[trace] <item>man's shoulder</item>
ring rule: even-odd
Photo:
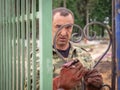
[[[71,47],[70,51],[75,51],[77,53],[88,53],[88,51],[84,48],[83,47],[72,44],[71,43]]]
[[[72,45],[71,50],[72,51],[76,52],[74,54],[76,55],[76,59],[77,57],[84,66],[89,68],[93,66],[94,62],[91,55],[86,49],[79,46],[77,46],[73,44],[72,43],[71,47]]]

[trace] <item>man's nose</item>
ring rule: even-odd
[[[61,32],[62,37],[63,36],[67,34],[67,30],[66,29],[62,29]]]

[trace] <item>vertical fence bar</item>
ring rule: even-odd
[[[27,18],[26,22],[26,26],[27,34],[26,32],[27,42],[27,90],[30,90],[30,22],[29,18],[30,12],[30,0],[26,0],[26,14]]]
[[[0,46],[0,90],[2,90],[2,33],[3,35],[2,30],[2,9],[1,9],[2,7],[2,3],[1,5],[2,1],[0,0],[0,11],[1,11],[0,16],[0,43],[1,41]]]
[[[17,71],[17,77],[18,75],[17,79],[18,77],[17,81],[18,80],[17,84],[18,88],[17,86],[18,90],[20,90],[20,70],[21,72],[20,67],[20,20],[19,22],[20,14],[20,0],[17,0],[17,66],[18,64]]]
[[[4,53],[3,46],[4,48],[3,43],[4,39],[3,41],[4,36],[3,29],[4,23],[3,25],[4,20],[3,22],[4,15],[3,17],[4,13],[4,9],[3,9],[2,9],[2,13],[1,13],[3,18],[2,19],[2,75],[1,79],[2,77],[1,82],[2,80],[1,88],[3,89],[4,88],[3,83],[4,85],[4,66],[3,66],[4,54],[3,56]],[[4,7],[3,3],[4,5],[3,0],[2,1],[2,6],[1,4],[2,8],[5,8]]]
[[[9,39],[8,34],[9,34],[8,31],[9,27],[8,29],[8,0],[5,0],[5,39],[6,37],[5,42],[5,48],[6,48],[5,52],[6,50],[5,55],[5,67],[6,65],[5,74],[6,79],[5,83],[6,81],[6,87],[5,85],[6,90],[10,89],[9,88],[9,52],[8,54],[9,50],[8,37]]]
[[[2,54],[1,56],[2,53],[2,49],[1,51],[2,45],[1,46],[2,41],[1,38],[2,40],[2,37],[1,32],[2,34],[1,24],[2,20],[1,22],[1,12],[0,14],[0,43],[1,41],[0,45],[0,79],[1,81],[1,72],[2,74],[1,69],[1,60]],[[0,80],[0,88],[1,90],[1,83],[2,83]],[[1,3],[0,4],[0,12],[1,10]],[[1,2],[1,0],[0,1]]]
[[[13,90],[17,90],[16,87],[17,83],[16,85],[16,35],[15,22],[15,3],[16,5],[15,0],[12,0],[12,25],[13,29],[12,34],[13,32],[13,78],[14,76],[13,83]]]
[[[2,71],[1,65],[1,61],[2,59],[1,60],[2,54],[1,56],[2,52],[2,49],[1,51],[2,45],[1,46],[2,42],[2,37],[1,32],[2,34],[1,22],[2,22],[1,19],[1,12],[0,15],[0,43],[1,41],[0,46],[0,79],[1,81],[1,75],[2,77],[1,72],[2,74],[1,70]],[[1,90],[1,83],[2,83],[0,80],[0,88]],[[1,3],[0,4],[0,12],[1,10]],[[1,0],[0,1],[1,2]]]
[[[32,90],[36,90],[36,16],[35,18],[36,12],[36,0],[32,0],[32,46],[33,56],[32,60],[33,66],[33,86],[32,84],[33,88]]]
[[[14,35],[15,35],[14,30],[14,18],[15,18],[14,14],[14,10],[15,2],[12,0],[11,1],[11,22],[12,32],[11,30],[12,36],[12,90],[16,90],[14,89],[15,85],[14,87],[15,83],[14,83],[16,79],[15,72],[16,74],[15,69],[17,67],[14,67],[15,62],[13,61],[15,60],[14,58],[15,48],[14,50],[15,46],[14,42],[15,44]]]
[[[1,80],[2,82],[1,78],[2,74],[1,76],[2,73],[1,62],[2,58],[1,60],[2,54],[2,49],[1,51],[2,47],[2,44],[1,46],[2,42],[2,34],[1,21],[1,13],[0,14],[0,43],[1,41],[0,46],[0,90],[1,90],[1,82],[2,84]],[[1,7],[0,7],[0,11],[1,11]],[[1,0],[0,1],[1,2]],[[1,6],[1,4],[0,5]]]
[[[2,90],[3,88],[3,29],[1,29],[1,64],[0,62],[1,68],[0,66],[1,70],[1,74],[0,72],[1,75],[0,79],[1,81],[0,85],[1,83],[1,88],[0,89]],[[1,22],[1,24],[2,24],[2,23]]]
[[[9,48],[8,46],[9,49],[9,53],[8,51],[9,55],[9,62],[8,60],[9,64],[9,90],[12,90],[12,34],[11,21],[11,0],[8,0],[7,4],[8,2],[8,12],[9,10],[8,17],[8,33],[9,31],[8,36],[8,40]]]
[[[25,72],[24,74],[25,70],[25,54],[24,56],[25,52],[25,23],[24,19],[25,11],[25,1],[23,0],[21,0],[21,34],[22,38],[21,49],[22,47],[21,51],[22,55],[21,53],[22,59],[22,71],[21,69],[22,73],[21,80],[22,78],[21,83],[21,90],[24,90],[24,86],[25,82],[24,84],[25,78],[25,74],[24,76]]]
[[[3,88],[1,88],[2,86],[2,29],[0,28],[1,29],[0,32],[0,43],[1,41],[0,46],[0,90]]]
[[[115,7],[116,13],[115,21],[115,25],[116,33],[115,31],[116,37],[116,52],[117,64],[118,68],[117,66],[118,71],[117,69],[118,73],[117,79],[118,87],[117,85],[118,90],[120,90],[120,0],[114,0],[117,2],[115,3],[116,9]]]
[[[0,90],[1,88],[2,80],[1,75],[2,77],[1,73],[2,75],[2,70],[1,66],[2,58],[1,60],[2,56],[2,30],[1,26],[0,27],[0,31],[1,29],[0,34],[1,32],[0,37],[1,36],[0,39],[1,37],[0,42],[1,42],[0,47],[0,81],[1,79],[0,84]],[[0,12],[0,25],[1,25],[1,13]],[[1,8],[1,7],[0,8],[0,10],[2,13]],[[2,5],[0,3],[0,6]],[[1,0],[0,1],[1,2]]]
[[[9,53],[10,51],[9,46],[10,48],[9,41],[9,37],[10,35],[9,28],[10,30],[9,25],[9,12],[10,14],[9,7],[9,0],[6,0],[6,39],[7,37],[6,43],[7,47],[6,54],[7,54],[6,61],[6,65],[7,69],[6,70],[6,74],[8,75],[8,79],[6,81],[8,85],[7,90],[10,89],[10,80],[9,82],[10,76],[10,72],[11,74],[10,69],[10,54]]]
[[[1,80],[2,81],[1,78],[1,74],[2,73],[1,70],[2,72],[1,68],[2,70],[1,65],[1,60],[2,54],[1,56],[2,52],[1,47],[2,49],[1,45],[2,47],[1,43],[0,44],[0,81],[1,79],[0,84],[0,90],[1,88],[1,82],[2,84]],[[2,40],[2,34],[1,36],[2,31],[0,26],[0,42],[1,42],[2,42],[1,38]]]
[[[6,0],[6,74],[7,76],[6,81],[7,85],[6,90],[7,90],[11,87],[9,87],[10,85],[9,81],[10,77],[9,72],[10,74],[10,67],[9,69],[10,64],[9,63],[10,59],[9,56],[10,58],[9,54],[10,50],[9,52],[10,49],[9,48],[10,44],[9,46],[9,20],[8,22],[9,12],[10,14],[8,7],[9,9],[9,3],[8,2],[10,1]]]
[[[2,86],[2,30],[0,26],[0,43],[1,41],[0,46],[0,90],[3,88],[1,88]]]
[[[51,29],[52,23],[52,0],[39,0],[39,12],[40,12],[39,16],[40,14],[39,19],[39,37],[40,49],[39,47],[40,53],[40,90],[52,90],[52,42],[51,38],[52,34],[51,36],[52,27]]]
[[[1,41],[0,46],[0,90],[1,90],[2,79],[1,75],[2,77],[1,73],[2,75],[2,66],[1,68],[2,64],[2,58],[1,60],[2,54],[2,31],[0,26],[0,43]],[[0,19],[0,21],[1,21],[1,20]],[[1,25],[1,24],[0,23],[0,25]]]
[[[2,54],[1,52],[2,57],[1,58],[1,90],[3,89],[3,77],[4,79],[3,74],[3,21],[2,22],[2,31],[1,29],[2,34],[1,32],[2,36],[1,34],[2,39],[1,37],[2,43],[1,41],[2,49],[1,47]]]
[[[0,90],[2,90],[2,73],[3,69],[2,64],[2,52],[3,54],[2,49],[2,33],[3,35],[2,31],[3,31],[1,26],[0,31],[0,40],[1,38],[0,43],[1,41],[0,45],[1,43],[0,52],[1,56],[0,57]],[[2,27],[2,22],[1,25]]]
[[[115,57],[116,53],[115,55],[116,51],[115,48],[116,50],[115,41],[116,43],[115,38],[115,0],[112,0],[112,35],[113,33],[112,38],[112,77],[111,82],[112,80],[111,84],[112,90],[115,90],[116,86],[116,55]]]
[[[4,15],[5,11],[4,5],[5,7],[4,3],[5,5],[4,1],[5,2],[4,0],[2,6],[3,10],[2,15],[3,16],[2,21],[3,19],[3,39],[2,37],[3,41],[2,39],[3,43],[2,41],[3,45],[2,43],[3,47],[3,50],[2,48],[3,52],[3,61],[2,59],[3,63],[2,61],[3,70],[3,74],[1,75],[3,75],[2,80],[3,84],[2,82],[2,89],[4,90],[5,88],[5,68],[4,64],[5,60],[5,53],[4,46],[5,48],[4,39],[5,39],[4,32],[5,25],[4,24],[5,20],[4,22],[4,17],[5,13]]]
[[[2,64],[2,58],[1,60],[2,54],[2,49],[1,51],[2,47],[2,30],[0,26],[0,43],[1,41],[0,46],[0,81],[1,79],[0,84],[0,90],[3,88],[1,88],[2,80],[2,76],[1,78],[2,74],[1,76],[2,72],[2,66],[1,68]]]
[[[1,45],[0,50],[0,90],[2,90],[2,52],[3,54],[2,49],[2,33],[3,35],[2,30],[3,32],[2,27],[2,3],[1,5],[2,1],[3,0],[0,0],[1,4],[0,2],[0,12],[1,10],[0,17],[0,34],[1,38],[0,36],[1,40],[0,38]]]

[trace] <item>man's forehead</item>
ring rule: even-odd
[[[61,13],[60,12],[56,12],[53,16],[53,19],[60,17],[69,17],[67,16],[72,17],[72,16],[69,12],[69,14],[65,16],[61,15]]]

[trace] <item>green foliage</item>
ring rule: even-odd
[[[109,17],[111,21],[111,16],[112,12],[111,14],[112,8],[111,10],[112,6],[111,7],[112,0],[66,0],[66,5],[68,9],[72,10],[75,16],[75,23],[81,26],[82,27],[84,27],[86,25],[86,21],[87,13],[86,13],[88,10],[89,21],[90,19],[103,22],[105,19],[105,17]],[[53,0],[53,8],[59,7],[63,7],[64,0]]]
[[[52,7],[53,5],[53,9],[59,7],[63,7],[63,1],[65,0],[52,0],[53,3]]]
[[[90,14],[90,16],[93,20],[95,17],[97,21],[99,21],[103,22],[105,19],[105,17],[109,17],[111,22],[112,7],[112,0],[98,0],[98,1],[93,10]]]

